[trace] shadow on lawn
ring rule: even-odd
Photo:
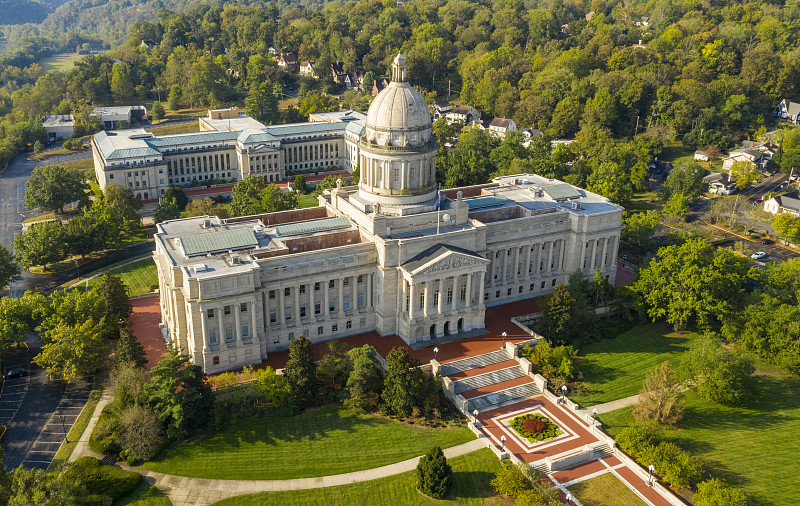
[[[236,421],[220,431],[212,431],[195,436],[184,442],[172,443],[150,462],[157,463],[175,459],[190,459],[200,454],[208,455],[237,449],[243,445],[262,444],[273,446],[284,444],[311,442],[330,436],[331,431],[355,433],[368,427],[394,423],[369,415],[363,415],[337,405],[329,405],[318,408],[312,408],[292,417],[270,416],[255,416]]]
[[[488,471],[454,471],[453,476],[453,485],[449,493],[444,499],[460,502],[464,499],[486,498],[494,496],[489,482],[494,478],[495,474]]]

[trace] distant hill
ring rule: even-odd
[[[0,0],[0,24],[41,23],[50,13],[54,11],[54,4],[39,0]]]

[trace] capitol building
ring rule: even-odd
[[[438,191],[435,178],[437,142],[431,131],[431,117],[425,100],[406,80],[406,63],[400,54],[393,62],[392,81],[373,101],[365,118],[344,126],[355,146],[344,145],[340,157],[358,156],[349,167],[361,166],[358,186],[341,186],[325,191],[319,198],[319,207],[223,220],[213,216],[182,219],[160,223],[155,238],[163,331],[169,340],[209,374],[262,362],[273,351],[286,349],[292,340],[301,336],[320,341],[371,331],[383,336],[396,335],[411,344],[446,336],[474,335],[484,328],[485,307],[547,294],[577,271],[592,277],[596,269],[614,283],[623,209],[600,196],[560,181],[526,174],[498,178],[488,184]],[[250,130],[248,136],[268,135]]]

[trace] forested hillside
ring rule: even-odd
[[[55,9],[51,4],[38,0],[0,0],[0,24],[40,23]]]

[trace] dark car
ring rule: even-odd
[[[761,242],[761,244],[766,245],[773,244],[774,241],[773,241],[769,239],[762,239]]]
[[[4,378],[8,380],[9,379],[11,379],[23,377],[27,375],[27,371],[24,369],[11,369],[4,374]]]

